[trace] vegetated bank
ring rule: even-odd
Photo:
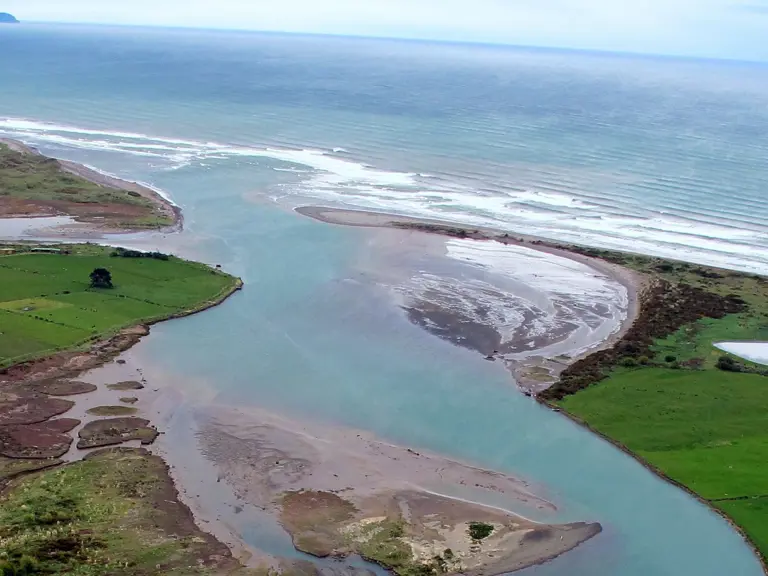
[[[210,267],[159,253],[142,253],[89,245],[0,244],[0,367],[0,452],[0,574],[36,574],[115,575],[246,573],[225,546],[197,528],[188,509],[180,502],[163,460],[140,449],[119,448],[89,454],[84,460],[64,465],[60,459],[73,443],[69,432],[81,422],[73,418],[57,418],[74,406],[73,396],[93,392],[97,386],[71,380],[81,372],[111,360],[146,334],[148,324],[197,312],[220,303],[243,285],[240,280]],[[149,444],[158,433],[142,418],[108,418],[91,421],[79,432],[83,447],[120,443],[134,437]],[[136,382],[136,395],[143,386]]]
[[[148,253],[142,257],[134,257],[141,252],[118,250],[89,244],[50,246],[24,244],[0,245],[0,367],[92,344],[118,333],[121,329],[140,324],[148,324],[201,310],[223,299],[240,286],[240,281],[208,266],[157,253]],[[98,269],[109,270],[113,286],[108,289],[92,287],[91,274]]]
[[[20,142],[0,139],[0,217],[70,216],[78,223],[96,231],[105,232],[140,230],[176,227],[181,226],[181,211],[155,191],[145,186],[111,177],[76,163],[47,157]]]
[[[576,251],[626,266],[648,276],[649,284],[641,295],[639,317],[629,331],[613,348],[595,353],[567,368],[556,384],[539,396],[540,400],[560,409],[630,453],[653,470],[688,491],[727,517],[753,543],[765,566],[768,555],[768,368],[726,354],[713,345],[719,341],[768,341],[768,277],[622,253],[570,247]]]

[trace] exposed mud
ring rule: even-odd
[[[83,382],[67,380],[47,380],[31,386],[37,391],[50,396],[70,396],[84,394],[92,392],[96,390],[97,386],[93,384]]]
[[[149,420],[135,417],[128,417],[124,418],[112,418],[101,420],[96,420],[89,422],[80,430],[77,448],[82,449],[114,445],[133,440],[139,440],[143,444],[151,444],[157,437],[158,431],[149,425]]]
[[[94,416],[104,417],[107,416],[111,417],[128,416],[135,414],[138,410],[136,408],[125,406],[97,406],[87,410],[87,414]]]
[[[31,425],[12,425],[0,427],[0,455],[8,458],[31,459],[37,459],[58,458],[64,455],[69,449],[72,439],[68,433],[81,423],[78,419],[62,418]]]
[[[125,381],[107,385],[107,388],[111,390],[122,391],[140,390],[144,388],[144,384],[140,382],[136,381]]]
[[[52,398],[21,385],[0,387],[0,426],[34,424],[43,422],[55,416],[65,413],[75,404],[71,401],[59,398]]]

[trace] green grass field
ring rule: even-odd
[[[203,265],[174,258],[168,260],[110,257],[111,249],[86,245],[68,247],[70,254],[39,254],[23,253],[0,256],[0,366],[6,366],[17,362],[85,344],[91,340],[112,334],[125,327],[164,318],[195,308],[218,297],[232,289],[236,282],[234,278]],[[110,270],[114,286],[111,290],[90,288],[89,273],[99,267]]]
[[[724,372],[716,368],[717,360],[726,354],[714,347],[715,342],[731,340],[768,340],[768,282],[754,277],[734,275],[715,280],[673,275],[667,279],[706,285],[709,290],[727,294],[737,294],[749,303],[749,311],[718,319],[705,319],[684,327],[666,338],[656,341],[651,365],[634,368],[615,368],[607,379],[556,402],[560,407],[606,436],[616,441],[675,481],[685,486],[726,514],[745,531],[764,558],[768,558],[768,377],[757,373]],[[692,360],[699,369],[674,369],[668,366]],[[737,358],[748,369],[766,369]]]

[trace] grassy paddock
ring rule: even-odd
[[[742,372],[723,371],[717,368],[717,361],[726,354],[714,347],[715,342],[731,340],[768,340],[768,279],[726,271],[618,254],[621,263],[674,283],[686,283],[723,296],[736,295],[748,304],[747,311],[718,319],[706,318],[693,322],[654,342],[651,357],[636,367],[612,366],[606,378],[555,403],[565,411],[638,456],[664,475],[690,490],[732,519],[750,539],[765,561],[768,556],[768,380],[766,368],[733,356]]]
[[[167,260],[111,257],[112,249],[90,245],[65,247],[70,254],[17,253],[0,257],[0,366],[5,366],[64,350],[78,347],[110,335],[128,326],[160,320],[196,309],[220,298],[235,288],[237,282],[235,278],[206,266],[172,257]],[[96,268],[106,268],[112,273],[113,289],[92,289],[88,275]]]

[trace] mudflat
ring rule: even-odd
[[[291,535],[297,549],[319,557],[357,554],[400,574],[439,573],[502,574],[542,562],[565,553],[602,531],[598,523],[540,524],[505,509],[481,503],[492,495],[520,508],[554,511],[554,505],[534,495],[528,484],[507,475],[469,466],[434,454],[422,453],[381,441],[361,432],[294,421],[259,410],[238,410],[221,407],[211,409],[199,434],[203,453],[219,467],[221,479],[229,484],[243,501],[273,513]],[[483,539],[472,538],[469,528],[475,523],[491,526],[492,533]]]

